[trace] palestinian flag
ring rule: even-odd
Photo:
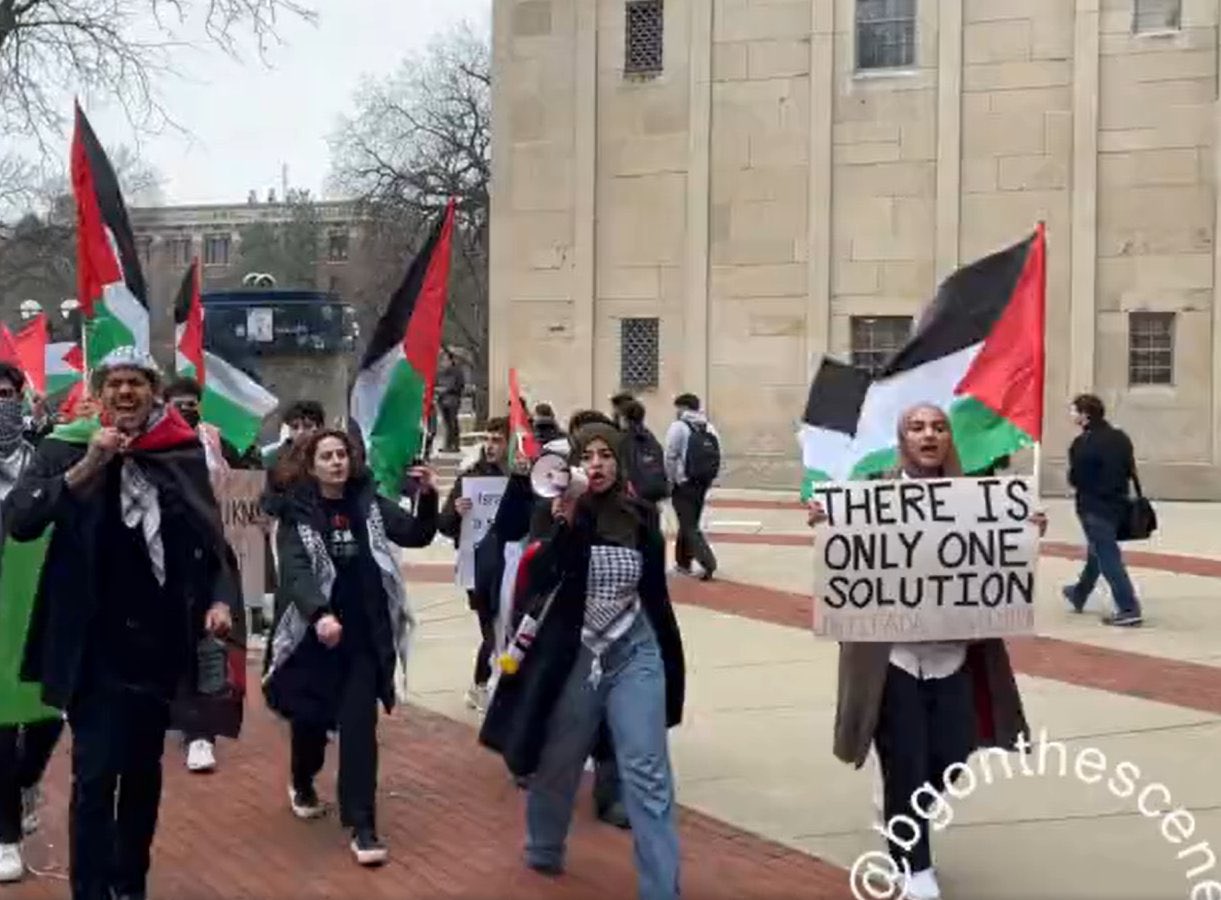
[[[113,168],[78,103],[71,154],[71,179],[77,206],[77,296],[85,322],[85,369],[89,370],[110,352],[119,346],[149,347],[149,314],[146,288],[127,212]]]
[[[948,411],[964,472],[983,470],[999,459],[1041,441],[1043,412],[1045,288],[1045,235],[1042,223],[1030,238],[954,272],[941,286],[931,305],[924,311],[912,337],[876,376],[840,362],[824,359],[812,383],[799,437],[805,472],[802,496],[808,499],[813,482],[858,479],[891,469],[897,464],[898,417],[912,406],[927,402]]]
[[[56,342],[47,344],[45,369],[47,384],[46,392],[48,396],[57,395],[69,390],[75,385],[81,383],[83,375],[83,354],[78,343],[72,342]]]
[[[519,455],[524,454],[526,458],[533,461],[539,456],[539,449],[522,401],[517,369],[511,369],[509,375],[510,411],[509,415],[510,437],[508,449],[508,461],[511,470]]]
[[[370,466],[379,487],[388,496],[397,496],[405,468],[420,456],[427,431],[427,420],[431,409],[451,263],[454,204],[452,199],[414,260],[372,334],[351,393],[350,410],[352,420],[359,426]]]
[[[176,370],[179,376],[193,377],[203,388],[201,410],[202,420],[216,427],[224,438],[240,453],[245,453],[256,439],[265,419],[278,406],[278,399],[253,378],[232,364],[204,349],[204,319],[200,285],[200,266],[197,258],[185,274],[174,306],[176,329]]]

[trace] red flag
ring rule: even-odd
[[[177,332],[177,355],[194,366],[194,378],[201,386],[205,384],[204,339],[204,328],[200,281],[201,269],[197,256],[183,278],[175,305],[175,321]],[[177,365],[175,369],[181,369],[181,365]]]
[[[512,440],[511,451],[515,457],[517,452],[523,452],[529,460],[535,460],[539,454],[539,449],[528,420],[525,409],[522,403],[518,377],[516,369],[510,369],[509,374],[510,408],[510,429],[512,433]]]
[[[77,405],[85,396],[86,385],[83,378],[74,384],[65,398],[60,407],[61,414],[66,418],[70,418],[74,417]]]
[[[49,338],[45,314],[40,313],[35,317],[13,337],[19,363],[35,392],[41,395],[46,394],[46,350]]]
[[[21,364],[20,357],[15,340],[13,335],[6,325],[0,324],[0,361],[11,364],[20,368]]]

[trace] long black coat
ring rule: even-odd
[[[580,652],[587,591],[588,567],[594,532],[588,517],[579,514],[572,526],[558,521],[525,562],[529,593],[538,598],[556,589],[555,599],[516,675],[501,677],[478,736],[482,744],[500,753],[513,774],[526,777],[535,771],[546,742],[549,719]],[[680,631],[669,598],[665,572],[664,540],[643,509],[637,544],[643,553],[643,568],[639,589],[643,610],[657,635],[665,676],[667,727],[681,723],[685,691],[685,666]]]
[[[312,480],[296,485],[282,495],[276,541],[279,560],[279,585],[276,592],[273,633],[291,605],[311,624],[332,611],[331,597],[325,596],[311,566],[310,558],[297,526],[303,524],[324,535],[327,524],[317,486]],[[329,725],[334,723],[339,704],[338,655],[323,646],[311,627],[292,655],[264,687],[270,708],[287,718]],[[377,568],[370,551],[367,524],[372,506],[377,504],[389,541],[402,547],[426,547],[436,535],[437,496],[434,491],[419,496],[416,516],[411,515],[394,502],[378,494],[373,480],[365,475],[348,482],[356,516],[351,529],[360,546],[360,564]],[[377,596],[366,598],[379,674],[378,696],[388,713],[395,704],[394,678],[396,655],[389,615],[388,598],[380,589]],[[381,585],[379,571],[372,571],[368,583]],[[270,652],[265,657],[265,665],[270,662]]]
[[[22,668],[24,681],[41,683],[43,701],[54,708],[66,709],[77,689],[88,639],[103,605],[97,590],[97,534],[105,509],[105,493],[100,487],[77,494],[68,489],[63,475],[85,456],[86,446],[49,437],[41,442],[31,464],[3,503],[3,518],[15,541],[35,541],[53,526],[31,618]],[[186,619],[182,624],[191,648],[203,637],[206,612],[217,601],[229,606],[235,631],[230,639],[241,647],[244,612],[234,556],[225,540],[219,510],[208,475],[205,452],[193,434],[178,445],[131,454],[158,490],[166,568],[165,594],[181,599]],[[220,716],[198,723],[220,735],[236,738],[241,720],[240,696]],[[177,698],[181,701],[191,699],[196,681],[196,655],[190,651]]]

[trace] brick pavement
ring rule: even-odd
[[[528,872],[521,864],[523,794],[513,787],[499,758],[478,746],[471,727],[414,707],[381,722],[380,828],[391,849],[391,862],[381,870],[365,871],[354,865],[334,816],[311,824],[294,820],[287,807],[287,738],[284,726],[272,717],[255,691],[248,704],[246,730],[240,742],[220,742],[220,771],[207,777],[186,773],[177,744],[167,742],[165,799],[154,854],[151,895],[159,900],[350,898],[532,898],[562,900],[633,897],[635,885],[630,836],[594,822],[587,785],[580,794],[570,846],[567,876],[553,880]],[[680,817],[684,868],[684,896],[695,898],[810,898],[814,900],[849,900],[846,872],[830,864],[751,835],[695,811],[683,810]],[[27,841],[27,863],[48,873],[2,891],[6,900],[67,897],[65,842],[68,750],[61,746],[48,775],[44,829]],[[324,797],[334,797],[334,747],[318,788]]]

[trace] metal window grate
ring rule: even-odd
[[[1182,4],[1181,0],[1134,0],[1133,19],[1133,32],[1138,33],[1150,33],[1181,30]]]
[[[1130,385],[1173,385],[1175,312],[1132,312],[1129,316],[1128,372]]]
[[[913,321],[911,316],[881,316],[875,317],[853,316],[850,321],[851,363],[876,375],[896,352],[903,347],[911,335]]]
[[[857,0],[856,13],[856,64],[858,70],[862,70],[912,67],[915,63],[916,19],[916,0]]]
[[[620,388],[640,390],[656,388],[659,384],[659,318],[625,318],[620,321]]]
[[[663,68],[664,22],[664,0],[629,0],[626,7],[625,52],[624,73],[635,74],[659,73]]]

